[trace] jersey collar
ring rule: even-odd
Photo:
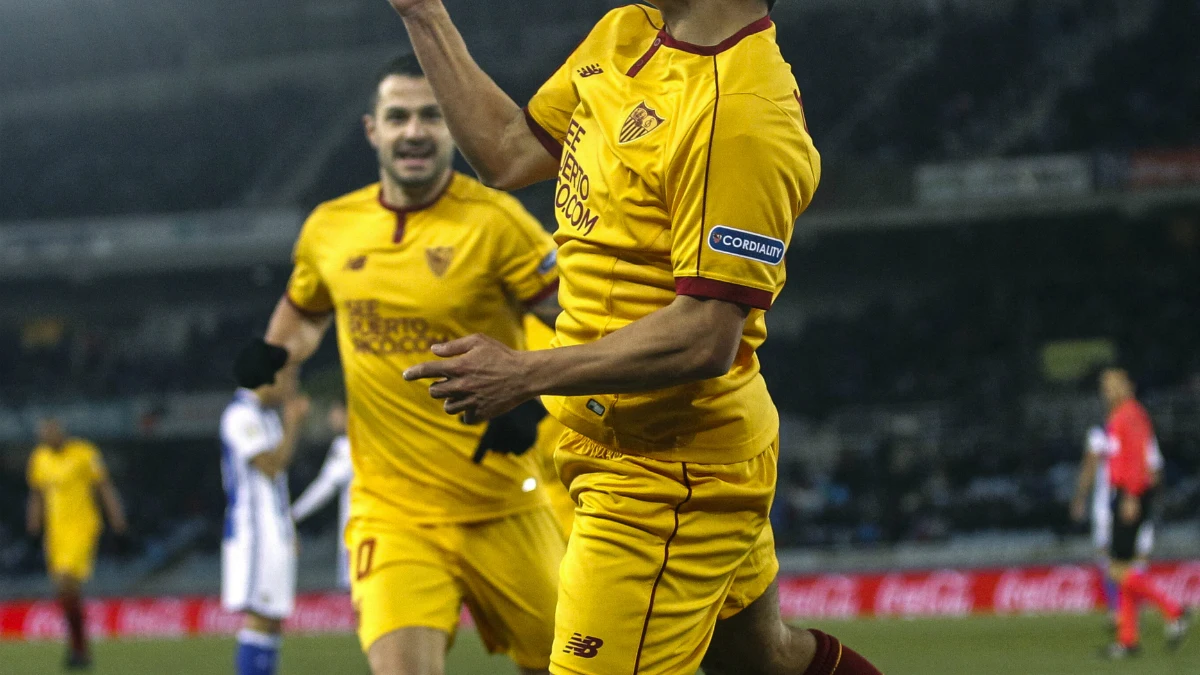
[[[665,25],[659,32],[659,36],[662,46],[698,55],[711,56],[719,54],[733,47],[746,37],[769,29],[774,24],[768,15],[744,27],[728,38],[715,45],[709,46],[697,45],[676,39],[668,33]]]
[[[393,244],[399,244],[403,239],[406,229],[408,215],[417,212],[430,208],[438,203],[456,181],[458,177],[456,172],[452,170],[449,177],[435,195],[428,202],[407,208],[396,207],[387,203],[383,197],[382,183],[380,183],[377,198],[380,205],[385,209],[395,214],[396,224],[392,239]]]
[[[387,210],[401,216],[421,211],[433,207],[448,192],[450,187],[456,180],[457,176],[455,171],[451,171],[449,177],[437,192],[426,202],[416,205],[408,207],[402,207],[394,206],[386,202],[383,195],[382,185],[381,183],[377,198],[380,205]]]

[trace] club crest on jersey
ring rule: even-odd
[[[426,260],[429,267],[435,276],[442,277],[450,266],[453,256],[453,247],[447,246],[441,246],[439,247],[430,247],[426,249]]]
[[[777,266],[782,262],[785,251],[784,242],[778,239],[726,226],[720,225],[714,227],[708,238],[708,247],[714,251]]]
[[[623,124],[619,138],[620,144],[625,144],[642,138],[663,124],[666,120],[643,101],[632,111]]]

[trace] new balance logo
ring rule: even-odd
[[[605,71],[597,64],[592,64],[581,68],[578,72],[581,78],[585,78],[601,74]]]
[[[598,654],[598,650],[603,646],[604,642],[602,639],[591,636],[584,636],[580,633],[574,633],[567,642],[565,648],[561,651],[582,658],[595,658]]]
[[[352,271],[362,270],[365,265],[367,258],[365,255],[350,257],[346,263],[344,269]]]

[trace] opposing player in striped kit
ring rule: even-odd
[[[283,620],[291,614],[294,604],[296,567],[295,533],[290,513],[287,475],[297,444],[302,423],[309,411],[309,401],[302,397],[284,398],[284,384],[268,384],[253,389],[239,389],[223,413],[220,424],[222,478],[227,499],[222,546],[222,605],[227,611],[240,612],[244,617],[243,629],[237,634],[236,675],[272,675],[276,672]],[[282,417],[275,407],[282,405]]]

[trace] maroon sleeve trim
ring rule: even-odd
[[[292,306],[297,311],[308,318],[315,319],[322,319],[329,315],[333,310],[318,311],[306,308],[293,299],[289,293],[285,293],[284,298],[288,304]]]
[[[526,122],[528,126],[534,135],[551,156],[557,160],[561,161],[563,147],[561,143],[534,119],[527,107],[523,109]]]
[[[526,307],[530,307],[539,303],[556,294],[559,288],[559,280],[555,278],[555,280],[523,303]]]
[[[763,310],[770,310],[773,300],[773,293],[737,284],[698,277],[682,277],[675,279],[676,293],[680,295],[708,298],[737,303]]]

